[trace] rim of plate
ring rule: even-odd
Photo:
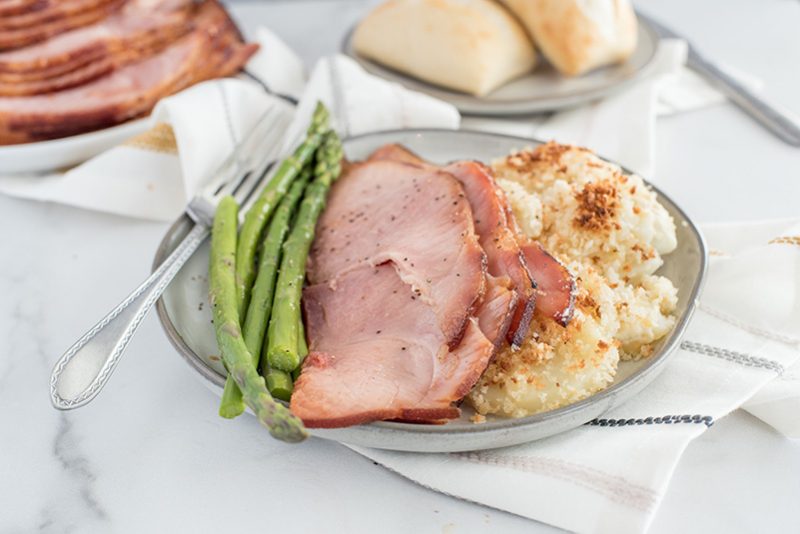
[[[55,146],[87,142],[90,142],[121,131],[125,131],[145,125],[152,120],[150,115],[144,117],[134,118],[115,125],[100,129],[68,136],[29,142],[0,146],[0,153],[7,152],[37,149],[48,150]]]
[[[653,372],[663,367],[680,343],[684,333],[697,307],[697,300],[706,278],[708,265],[707,247],[702,234],[694,222],[680,206],[653,184],[642,178],[646,185],[657,193],[659,200],[665,200],[680,215],[696,238],[700,249],[700,271],[687,299],[687,309],[677,322],[659,349],[658,353],[644,362],[642,366],[629,376],[582,400],[553,410],[519,418],[499,418],[476,424],[454,428],[446,423],[438,425],[384,421],[378,421],[365,424],[394,431],[432,434],[461,433],[480,433],[500,431],[520,426],[526,426],[563,417],[574,412],[579,412],[589,405],[613,396],[618,392],[644,379]],[[225,378],[212,368],[185,343],[168,314],[163,299],[159,298],[156,307],[160,322],[170,342],[185,361],[205,378],[220,388],[224,387]],[[452,130],[436,128],[416,128],[382,130],[344,138],[343,143],[380,135],[403,134],[421,135],[428,134],[445,134],[457,136],[463,134],[501,138],[534,145],[544,144],[542,140],[474,130]],[[168,244],[181,227],[192,223],[187,214],[182,214],[168,229],[157,248],[152,267],[156,268],[169,255]],[[627,174],[635,174],[627,168],[598,154],[603,159],[619,166]]]
[[[359,23],[355,23],[344,36],[340,49],[341,53],[354,60],[369,73],[392,82],[399,83],[410,90],[420,91],[445,101],[455,106],[461,113],[476,116],[509,116],[552,111],[571,107],[616,93],[642,77],[653,67],[655,57],[660,46],[661,38],[657,31],[645,20],[637,15],[637,28],[645,34],[652,45],[652,50],[641,66],[614,83],[567,93],[567,95],[533,99],[518,98],[499,101],[493,101],[433,84],[385,66],[357,54],[352,45],[352,37]],[[407,80],[423,87],[411,87],[404,85]],[[385,77],[384,72],[390,73],[394,78]],[[615,67],[611,65],[596,69]]]

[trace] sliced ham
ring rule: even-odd
[[[17,82],[5,82],[0,74],[0,96],[26,96],[44,94],[64,90],[84,84],[108,74],[115,70],[124,66],[141,60],[158,52],[168,45],[170,41],[164,41],[153,43],[143,43],[139,46],[129,48],[113,55],[104,57],[96,61],[92,61],[67,73],[53,77],[36,80]]]
[[[140,62],[129,65],[85,85],[51,94],[26,97],[0,97],[0,145],[66,136],[116,124],[148,113],[159,99],[200,81],[232,74],[238,70],[256,50],[258,46],[242,44],[237,31],[229,19],[220,24],[196,30],[157,54]]]
[[[104,5],[112,2],[115,0],[59,0],[49,2],[45,5],[39,5],[38,9],[29,10],[0,16],[0,31],[27,28],[31,27],[38,24],[48,23],[58,19],[62,19],[81,14],[91,10],[100,8]]]
[[[0,82],[14,83],[36,81],[69,73],[92,62],[106,60],[121,52],[152,47],[159,43],[169,43],[192,29],[192,16],[195,11],[191,0],[131,0],[121,9],[108,18],[89,26],[73,30],[54,37],[44,42],[20,49],[0,53]],[[208,25],[208,17],[218,17],[221,9],[215,2],[207,1],[197,10],[197,26]]]
[[[78,55],[72,63],[56,63],[47,68],[26,72],[0,72],[0,96],[24,96],[48,93],[63,90],[89,82],[122,67],[153,55],[160,51],[190,30],[193,24],[198,28],[206,28],[225,23],[227,16],[221,8],[212,2],[206,2],[198,11],[197,16],[194,22],[188,16],[188,10],[180,10],[166,14],[163,24],[154,31],[145,32],[132,38],[104,42],[112,48],[106,48],[104,53],[91,53],[82,58]],[[66,68],[66,72],[59,72]]]
[[[432,165],[407,148],[399,144],[391,143],[382,146],[371,153],[367,160],[372,161],[377,161],[384,160],[400,162],[415,165]]]
[[[506,339],[518,302],[518,294],[513,288],[513,283],[508,277],[494,277],[487,274],[486,290],[482,300],[475,313],[480,329],[488,340],[496,347],[500,347]]]
[[[302,295],[309,349],[290,402],[291,409],[308,427],[333,428],[387,419],[423,423],[442,422],[460,415],[456,405],[478,381],[499,345],[505,342],[521,298],[537,301],[537,310],[566,322],[571,314],[574,286],[567,270],[535,243],[529,242],[516,229],[505,199],[486,167],[474,162],[458,162],[443,169],[427,164],[406,150],[388,146],[379,150],[366,162],[351,164],[333,187],[318,225],[307,269],[309,283]],[[535,290],[527,266],[542,277],[541,287]],[[519,292],[527,280],[532,295]],[[513,279],[511,272],[524,275]]]
[[[460,412],[452,403],[463,398],[482,374],[494,350],[473,319],[468,320],[461,344],[453,351],[449,350],[447,340],[437,323],[436,312],[432,306],[416,296],[414,289],[402,280],[392,263],[373,266],[363,264],[339,276],[335,289],[328,284],[318,284],[304,289],[304,304],[310,353],[306,359],[291,398],[290,409],[310,427],[342,427],[376,420],[389,419],[422,422],[436,422],[457,417]]]
[[[490,275],[497,277],[507,277],[512,282],[511,289],[517,293],[515,300],[516,306],[513,312],[513,317],[508,324],[508,339],[511,344],[520,345],[528,334],[535,304],[534,283],[523,258],[517,240],[518,233],[512,230],[507,215],[507,204],[503,192],[496,183],[489,169],[480,163],[472,161],[459,161],[446,166],[443,170],[451,174],[461,183],[474,216],[475,229],[488,260],[487,271]],[[388,144],[378,149],[368,158],[373,161],[388,160],[415,165],[433,167],[405,147],[395,144]]]
[[[510,323],[507,339],[513,345],[520,345],[528,335],[535,305],[536,297],[531,273],[521,253],[517,235],[510,227],[505,208],[506,201],[502,191],[496,183],[488,168],[478,162],[470,161],[462,161],[447,165],[444,169],[454,175],[462,184],[472,207],[475,218],[476,231],[480,237],[480,242],[487,255],[488,261],[488,272],[494,276],[506,276],[512,281],[514,290],[518,293],[517,305]]]
[[[20,48],[38,42],[67,31],[94,23],[106,17],[122,5],[125,0],[111,0],[96,7],[78,12],[69,16],[58,18],[28,27],[5,29],[0,29],[0,50]]]
[[[532,271],[536,273],[537,287],[537,298],[536,313],[551,318],[564,326],[568,324],[572,317],[574,310],[576,287],[574,279],[568,269],[551,255],[537,242],[530,242],[522,245],[522,251],[526,260]]]
[[[416,298],[431,306],[436,314],[437,322],[451,348],[458,345],[473,310],[483,294],[486,258],[475,234],[472,213],[461,186],[450,174],[437,170],[390,161],[370,161],[352,165],[332,188],[327,209],[322,213],[310,257],[308,277],[312,284],[327,283],[335,288],[339,279],[350,270],[392,262],[402,281],[412,287]]]
[[[57,0],[0,0],[0,17],[12,16],[45,9],[50,5]]]

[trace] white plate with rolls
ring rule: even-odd
[[[656,54],[659,37],[645,21],[638,19],[627,0],[438,0],[389,0],[372,11],[348,33],[343,44],[343,52],[353,58],[369,73],[453,104],[465,115],[524,115],[572,107],[613,94],[645,74]]]

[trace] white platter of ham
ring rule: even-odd
[[[659,200],[675,221],[678,244],[677,249],[666,257],[658,273],[667,278],[678,288],[678,301],[675,311],[676,321],[672,331],[655,344],[653,353],[643,360],[621,362],[613,383],[605,389],[573,404],[542,413],[519,418],[488,416],[476,424],[475,412],[465,403],[454,402],[452,407],[460,409],[460,415],[442,424],[428,424],[393,421],[378,421],[335,428],[309,428],[312,435],[356,445],[396,450],[427,452],[449,452],[498,448],[545,438],[583,425],[633,397],[657,377],[678,345],[692,313],[705,273],[706,254],[702,238],[694,224],[670,199],[654,188]],[[225,379],[225,371],[218,356],[207,298],[208,242],[187,263],[158,303],[159,318],[171,342],[205,384],[217,395],[221,395]],[[363,160],[379,148],[389,144],[401,144],[429,162],[441,165],[460,160],[474,160],[489,162],[516,149],[541,144],[534,140],[477,132],[434,130],[404,130],[370,134],[348,139],[344,142],[347,158],[351,161]],[[348,292],[361,292],[366,299],[376,291],[393,291],[399,287],[397,281],[375,264],[375,284],[364,282],[359,289],[357,279],[350,276]],[[170,228],[156,254],[155,263],[159,264],[190,229],[189,219],[181,218]],[[374,387],[372,395],[393,395],[384,389],[392,385],[369,376],[369,370],[360,369],[355,375],[342,374],[336,379],[346,380],[353,375],[354,388]],[[441,316],[434,314],[426,320],[418,320],[419,308],[414,308],[409,317],[397,318],[407,328],[425,328],[424,336],[431,337],[429,325],[436,322],[444,331],[448,325],[440,317],[451,318],[453,311]],[[325,268],[342,268],[334,262],[325,267],[318,267],[308,276],[325,278]],[[392,300],[387,297],[374,297],[378,303]],[[467,333],[458,341],[462,346],[467,343]],[[316,245],[323,242],[318,228]],[[334,306],[338,302],[335,298],[324,301]],[[447,305],[457,311],[458,307],[448,301]],[[336,403],[335,393],[327,402]]]
[[[39,174],[44,172],[61,170],[79,164],[144,132],[149,128],[150,119],[142,118],[100,130],[63,138],[20,144],[0,146],[0,170],[5,174]]]

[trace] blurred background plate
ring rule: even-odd
[[[395,450],[427,452],[451,452],[504,447],[543,438],[578,427],[633,397],[655,379],[678,346],[684,330],[695,308],[695,302],[705,274],[705,248],[699,231],[683,211],[661,192],[655,189],[659,201],[676,221],[678,248],[664,257],[664,263],[657,273],[670,279],[678,289],[677,322],[673,330],[657,343],[651,357],[637,361],[621,362],[613,384],[606,389],[569,406],[524,418],[514,419],[487,416],[485,424],[474,424],[469,419],[474,413],[465,403],[461,418],[442,425],[411,424],[385,421],[336,429],[311,429],[312,435],[356,445]],[[200,378],[216,395],[221,396],[226,374],[219,357],[207,299],[208,289],[207,273],[209,245],[207,240],[183,267],[157,304],[159,318],[172,344]],[[387,143],[401,143],[430,162],[443,163],[458,159],[475,159],[487,162],[507,154],[512,150],[540,144],[535,140],[480,132],[422,129],[381,132],[350,138],[344,141],[345,154],[349,160],[364,159],[375,149]],[[169,229],[156,253],[154,265],[160,264],[193,226],[188,217],[184,216]]]
[[[354,29],[348,33],[342,47],[344,53],[353,58],[367,71],[382,78],[399,83],[409,89],[425,93],[455,105],[463,114],[506,116],[545,112],[574,106],[613,94],[645,74],[657,51],[659,38],[655,31],[644,21],[639,18],[637,48],[628,60],[621,64],[600,68],[576,77],[566,77],[560,74],[550,65],[543,61],[531,73],[508,83],[486,96],[479,97],[436,86],[380,65],[359,55],[354,51],[352,41]]]
[[[3,174],[15,174],[38,173],[63,169],[78,164],[147,130],[149,126],[149,118],[144,118],[131,121],[105,129],[63,138],[23,144],[0,146],[0,169]]]

